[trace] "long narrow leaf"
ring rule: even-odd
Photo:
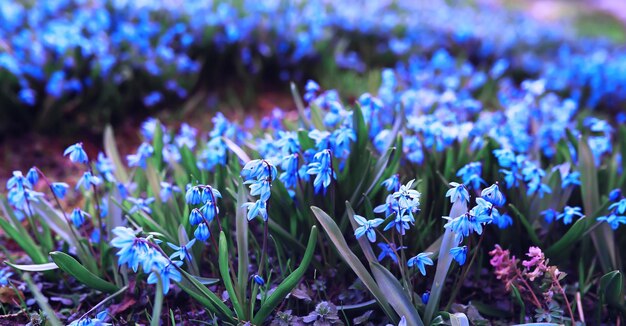
[[[408,298],[405,291],[394,275],[377,262],[370,262],[370,267],[379,287],[385,289],[386,297],[389,302],[399,316],[404,316],[407,321],[407,325],[414,325],[419,326],[424,325],[418,311],[416,309],[413,305],[410,298]]]
[[[253,325],[262,325],[263,323],[273,311],[297,285],[303,276],[311,262],[317,242],[318,231],[316,226],[312,226],[305,253],[300,264],[290,275],[285,278],[266,300],[254,317],[252,321]]]
[[[225,234],[221,230],[219,237],[219,253],[218,262],[220,274],[225,287],[228,293],[234,309],[239,319],[243,319],[244,315],[243,309],[239,302],[238,295],[234,288],[230,274],[229,269],[229,262],[228,247]]]
[[[334,220],[318,207],[312,206],[311,208],[314,214],[331,241],[337,249],[341,256],[357,275],[359,278],[372,294],[388,317],[395,323],[399,322],[399,318],[397,315],[391,308],[385,294],[382,291],[366,268],[350,249],[346,241]]]
[[[115,285],[102,279],[88,270],[72,257],[62,252],[57,251],[50,253],[50,256],[59,268],[71,275],[77,280],[91,288],[102,292],[111,293],[117,292],[120,289]]]

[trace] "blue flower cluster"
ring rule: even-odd
[[[185,200],[188,205],[197,206],[191,210],[189,217],[189,223],[194,226],[197,226],[194,232],[194,237],[201,242],[208,240],[210,236],[210,223],[218,217],[219,211],[217,204],[217,199],[222,197],[221,193],[216,189],[208,185],[198,185],[194,186],[188,185],[185,195]]]
[[[505,204],[506,200],[496,183],[481,191],[481,196],[476,199],[476,205],[466,213],[456,217],[445,217],[447,223],[443,226],[447,229],[451,230],[454,234],[457,244],[462,244],[463,240],[473,233],[482,235],[484,226],[488,224],[495,224],[499,229],[504,229],[512,224],[512,218],[505,213],[501,214],[496,207],[501,207]],[[470,202],[470,195],[465,185],[453,182],[446,195],[453,204],[459,202]],[[461,265],[465,263],[467,255],[468,249],[467,245],[464,245],[451,248],[450,253],[455,260]]]
[[[182,276],[179,269],[185,259],[190,260],[188,253],[189,248],[193,245],[193,241],[180,247],[170,244],[176,251],[171,258],[165,255],[158,245],[158,240],[151,240],[147,238],[137,237],[136,232],[129,228],[125,227],[115,227],[112,232],[115,236],[111,241],[111,245],[117,249],[118,263],[120,266],[125,265],[137,272],[140,265],[144,273],[149,274],[147,281],[148,284],[155,284],[160,281],[163,286],[163,291],[165,295],[169,292],[171,281],[181,282]],[[174,256],[181,260],[173,260]]]

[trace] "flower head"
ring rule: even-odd
[[[75,163],[81,163],[85,164],[88,163],[88,157],[85,151],[84,151],[82,142],[79,142],[66,148],[66,149],[63,154],[65,156],[69,156],[70,161],[74,162]]]
[[[409,259],[407,263],[408,267],[417,267],[422,275],[425,276],[426,274],[425,266],[434,264],[433,260],[429,257],[434,253],[430,252],[423,252]]]
[[[368,220],[361,216],[355,214],[354,217],[355,220],[359,226],[355,231],[355,235],[357,239],[361,238],[364,235],[366,235],[370,242],[376,242],[376,237],[375,228],[384,222],[384,219],[376,218],[372,220]]]

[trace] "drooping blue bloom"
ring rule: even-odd
[[[255,179],[259,178],[262,173],[264,172],[265,167],[262,160],[258,159],[256,160],[252,160],[246,163],[242,169],[240,174],[243,179],[246,180],[251,179]]]
[[[254,274],[252,278],[255,283],[260,286],[264,286],[265,285],[265,281],[260,275],[256,274]]]
[[[372,210],[376,213],[385,213],[385,217],[387,217],[391,215],[396,212],[397,212],[401,211],[398,205],[398,202],[391,194],[386,197],[386,200],[385,204],[382,204],[376,207]]]
[[[65,196],[69,187],[70,186],[66,183],[62,182],[55,182],[51,184],[51,190],[55,196],[59,198],[60,199],[64,199]]]
[[[191,210],[189,217],[189,221],[191,225],[197,225],[203,221],[204,221],[204,216],[203,218],[202,214],[198,208],[195,208]]]
[[[24,177],[21,171],[12,171],[12,177],[8,179],[6,185],[7,189],[12,190],[14,189],[21,192],[22,191],[26,188],[32,188],[32,186],[29,181],[28,178]]]
[[[164,181],[163,180],[160,184],[161,188],[159,195],[162,202],[166,202],[172,197],[173,193],[177,193],[181,191],[179,187],[177,186]]]
[[[175,251],[170,255],[170,259],[178,259],[182,261],[186,260],[191,262],[192,258],[190,251],[191,247],[193,246],[196,241],[195,237],[185,245],[178,246],[174,244],[168,242],[167,245]]]
[[[470,198],[470,195],[467,189],[464,184],[460,184],[455,182],[451,182],[450,184],[451,188],[446,192],[446,197],[450,197],[451,204],[461,200],[466,200],[464,201],[469,202]]]
[[[427,292],[424,292],[421,296],[422,303],[425,305],[427,305],[430,297],[430,291],[425,291]]]
[[[84,151],[82,142],[79,142],[66,148],[63,154],[64,156],[68,156],[69,154],[70,161],[74,162],[75,163],[84,163],[84,164],[88,163],[88,157],[85,151]]]
[[[557,216],[557,220],[562,219],[563,219],[563,223],[566,225],[570,224],[575,216],[582,217],[584,216],[580,207],[574,207],[566,206],[563,212]]]
[[[621,189],[617,188],[615,189],[613,189],[609,194],[609,200],[612,202],[617,202],[621,197]]]
[[[504,213],[505,214],[501,214],[496,210],[495,209],[492,213],[492,219],[494,224],[500,229],[505,229],[512,225],[513,224],[513,220],[512,219],[508,214]]]
[[[98,155],[97,160],[95,165],[96,169],[104,178],[106,181],[111,182],[115,181],[115,178],[113,172],[115,171],[115,167],[111,160],[103,153],[101,151]]]
[[[424,276],[426,275],[426,271],[425,267],[428,265],[434,265],[433,260],[429,257],[434,253],[430,252],[423,252],[413,257],[408,260],[407,265],[409,267],[417,267],[422,275]]]
[[[298,167],[299,155],[296,153],[290,154],[282,158],[281,167],[284,171],[284,172],[280,174],[279,179],[282,181],[286,188],[294,188],[298,181]]]
[[[316,93],[320,91],[320,87],[316,82],[312,80],[308,80],[306,84],[305,85],[305,93],[303,97],[306,102],[310,102],[315,98],[316,94]]]
[[[268,216],[267,211],[266,202],[261,200],[258,200],[253,203],[252,202],[244,203],[243,206],[244,207],[248,210],[247,217],[248,221],[250,221],[257,217],[257,216],[261,216],[264,221],[268,221]]]
[[[39,179],[39,174],[37,170],[34,167],[28,170],[26,177],[28,180],[30,184],[30,185],[34,187],[37,183]]]
[[[623,198],[617,202],[612,204],[609,206],[609,210],[614,210],[619,214],[624,215],[624,214],[626,211],[626,198]]]
[[[151,197],[147,198],[137,198],[129,197],[125,199],[130,202],[132,205],[128,213],[133,214],[140,211],[144,212],[147,214],[151,214],[152,212],[151,208],[148,206],[151,204],[155,201],[155,198]]]
[[[88,214],[81,210],[77,208],[75,208],[70,215],[70,219],[74,225],[75,227],[79,228],[84,224],[85,220],[85,216],[88,216]]]
[[[375,228],[384,222],[384,219],[376,218],[371,220],[367,220],[367,219],[359,215],[354,214],[354,218],[359,226],[355,231],[355,235],[357,239],[361,238],[364,235],[366,235],[370,242],[376,242],[376,237]]]
[[[481,197],[495,206],[499,206],[497,207],[503,206],[506,200],[503,194],[501,193],[497,184],[494,184],[489,187],[482,190],[481,195]]]
[[[564,189],[570,186],[581,185],[580,176],[580,172],[576,171],[577,172],[571,172],[566,175],[562,182],[562,188]]]
[[[159,256],[160,259],[156,259],[151,273],[150,274],[147,279],[147,284],[156,284],[160,278],[163,288],[163,294],[165,295],[169,292],[170,286],[172,280],[179,282],[182,280],[182,276],[178,269],[182,265],[182,261],[178,261],[170,262],[165,257]]]
[[[262,201],[267,201],[271,194],[271,185],[270,180],[265,178],[257,179],[246,180],[243,184],[249,184],[250,190],[250,195],[255,196],[259,196]]]
[[[136,154],[127,155],[127,159],[129,167],[137,167],[146,168],[146,159],[153,155],[154,149],[150,144],[143,142],[138,148]]]
[[[209,239],[210,235],[210,231],[206,223],[203,221],[198,224],[198,226],[194,232],[194,237],[200,241],[205,241]]]
[[[186,203],[190,205],[197,205],[203,203],[202,199],[203,197],[203,188],[199,186],[188,186],[185,196]]]
[[[76,191],[77,190],[82,187],[86,191],[88,191],[92,186],[95,187],[99,186],[102,182],[100,178],[97,176],[93,176],[90,171],[85,171],[82,176],[77,183],[75,187]]]
[[[382,182],[381,185],[385,187],[387,191],[392,192],[398,191],[400,186],[400,182],[399,175],[395,174],[390,177]]]
[[[472,162],[464,166],[458,171],[456,175],[462,178],[464,184],[470,185],[475,189],[479,189],[480,185],[485,183],[481,177],[482,169],[482,163],[478,162]]]
[[[461,247],[455,247],[451,249],[450,248],[450,253],[455,261],[460,265],[463,266],[466,261],[467,253],[468,249],[466,245]]]
[[[560,214],[555,210],[550,208],[551,209],[547,209],[541,212],[541,214],[544,218],[545,221],[549,224],[550,224],[558,218],[556,217]]]
[[[6,269],[2,269],[1,271],[0,269],[0,286],[5,286],[9,285],[9,276],[10,278],[13,274],[10,270]]]
[[[119,249],[117,254],[118,258],[118,264],[121,266],[125,264],[134,271],[137,272],[140,262],[140,257],[142,257],[148,249],[146,245],[139,240],[132,229],[125,227],[118,227],[113,228],[112,232],[115,236],[111,241],[111,245]]]
[[[322,192],[325,194],[327,189],[330,185],[332,179],[336,178],[336,175],[332,168],[330,150],[325,149],[315,154],[314,159],[315,161],[309,164],[308,167],[307,173],[311,175],[315,175],[314,184],[315,192],[318,193]]]

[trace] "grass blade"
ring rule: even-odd
[[[91,288],[102,292],[111,293],[117,292],[120,289],[115,285],[102,279],[88,270],[72,257],[62,252],[56,251],[49,254],[52,259],[60,269],[73,276],[77,280]]]
[[[377,262],[370,262],[370,266],[373,274],[379,286],[383,289],[385,289],[386,297],[391,305],[398,314],[400,316],[404,316],[407,320],[407,325],[414,325],[419,326],[424,325],[420,316],[415,307],[407,296],[404,290],[394,275]]]

